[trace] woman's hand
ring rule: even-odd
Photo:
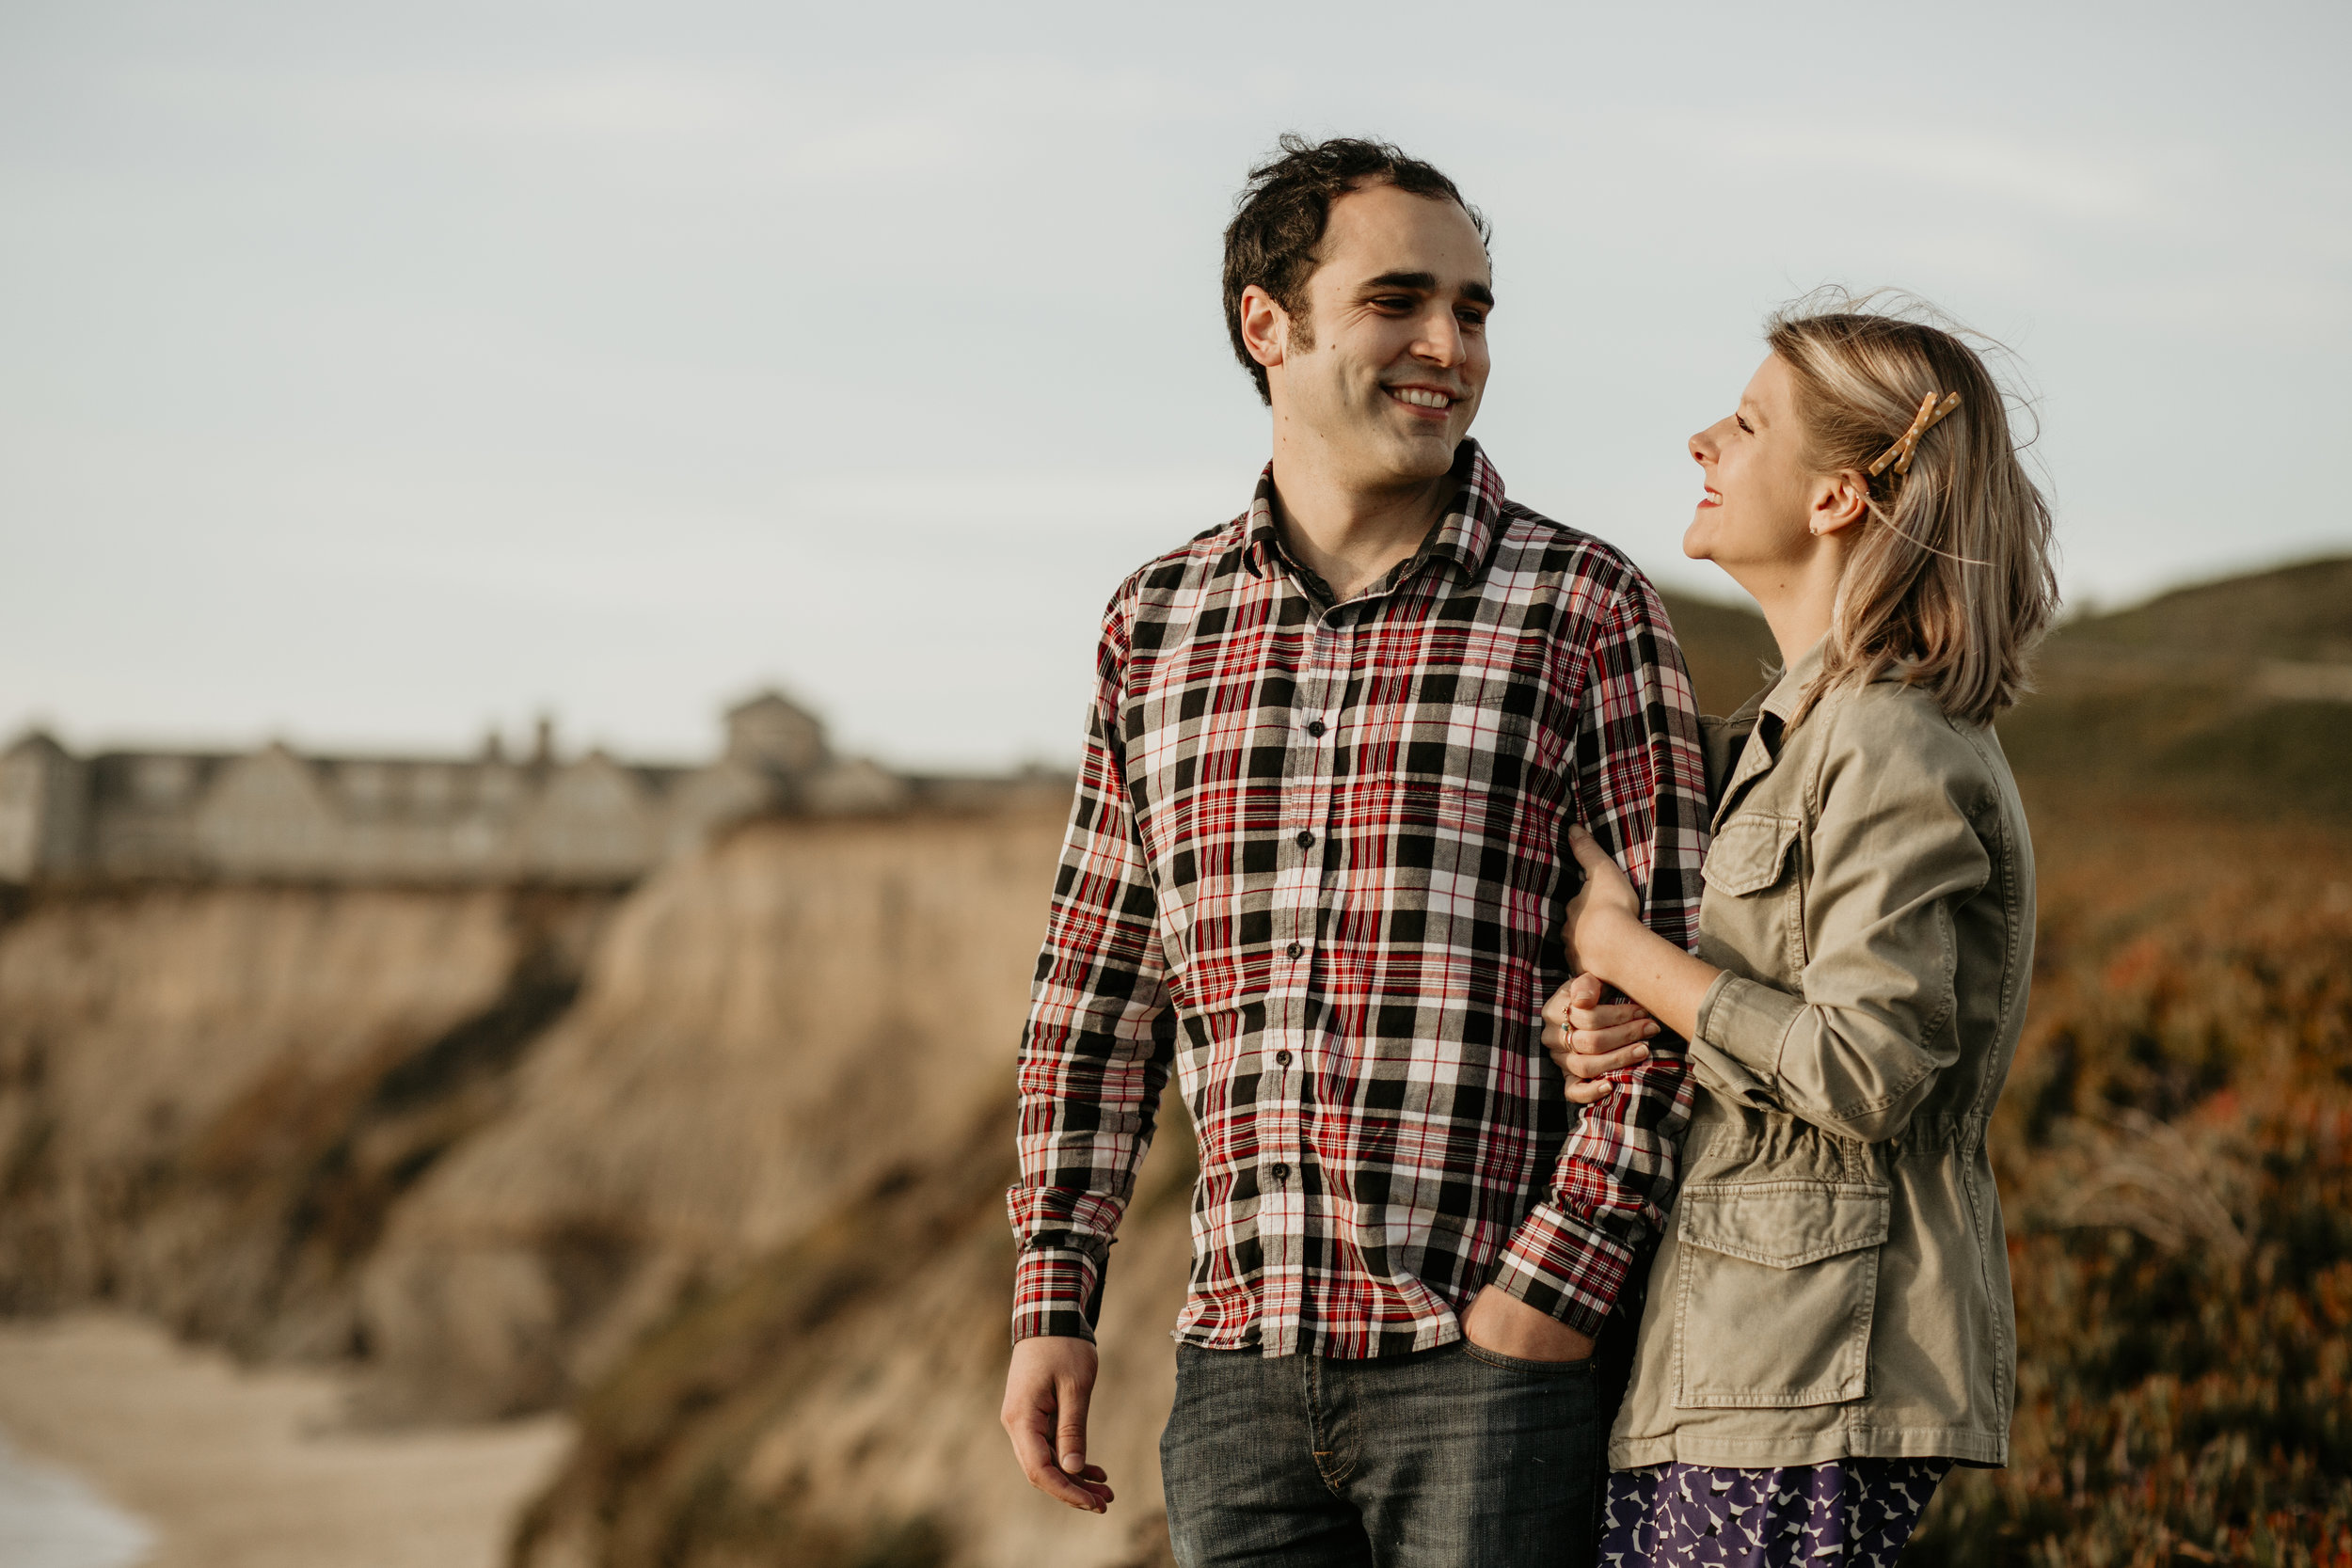
[[[1642,930],[1640,897],[1614,862],[1582,827],[1571,826],[1568,842],[1584,878],[1582,889],[1566,906],[1563,935],[1571,973],[1596,974],[1606,980],[1623,979],[1608,973],[1606,955],[1613,950],[1616,938]]]
[[[1608,1074],[1647,1061],[1650,1052],[1643,1042],[1660,1033],[1660,1026],[1639,1005],[1600,1006],[1604,986],[1597,976],[1581,974],[1556,990],[1544,1006],[1543,1042],[1548,1053],[1569,1080],[1565,1092],[1569,1101],[1581,1105],[1595,1102],[1613,1092]]]
[[[1571,826],[1568,842],[1584,878],[1581,889],[1566,907],[1563,934],[1568,963],[1576,977],[1546,1002],[1544,1042],[1548,1052],[1570,1080],[1565,1095],[1573,1103],[1591,1104],[1613,1091],[1606,1074],[1647,1059],[1647,1049],[1640,1043],[1659,1032],[1648,1012],[1637,1006],[1599,1006],[1606,974],[1604,954],[1613,949],[1619,937],[1643,930],[1639,896],[1620,869],[1584,828]]]

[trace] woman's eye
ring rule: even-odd
[[[1753,435],[1753,428],[1743,417],[1736,415],[1735,421],[1740,430]]]

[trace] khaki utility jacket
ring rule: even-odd
[[[1943,1458],[2005,1464],[2015,1386],[2015,1327],[2002,1218],[1985,1147],[1987,1123],[2015,1051],[2026,1001],[2034,936],[2033,855],[2021,800],[1992,730],[1948,720],[1928,694],[1891,679],[1827,694],[1799,724],[1787,723],[1821,662],[1819,645],[1709,737],[1710,776],[1721,781],[1700,921],[1700,957],[1724,971],[1705,998],[1691,1051],[1699,1091],[1684,1150],[1684,1181],[1649,1279],[1633,1381],[1610,1439],[1613,1468],[1656,1465],[1792,1465],[1855,1456]]]

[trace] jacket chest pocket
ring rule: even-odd
[[[1869,1340],[1882,1248],[1889,1233],[1890,1198],[1885,1186],[1807,1180],[1692,1185],[1677,1199],[1678,1281],[1676,1307],[1676,1406],[1682,1408],[1786,1408],[1845,1402],[1867,1394]]]
[[[1806,959],[1804,916],[1804,888],[1797,848],[1802,823],[1799,817],[1747,812],[1726,820],[1715,836],[1701,868],[1706,887],[1702,907],[1702,930],[1718,946],[1741,956],[1747,963],[1731,967],[1758,970],[1769,979],[1788,987],[1803,973]],[[1756,960],[1768,954],[1779,958],[1780,973],[1766,972]]]

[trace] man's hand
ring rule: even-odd
[[[1588,1359],[1594,1351],[1593,1339],[1490,1284],[1482,1290],[1461,1320],[1464,1336],[1472,1344],[1506,1356],[1534,1361],[1571,1362]]]
[[[1102,1513],[1115,1497],[1104,1470],[1086,1462],[1088,1411],[1099,1364],[1095,1345],[1077,1338],[1031,1337],[1014,1344],[1001,1418],[1025,1476],[1034,1487],[1075,1509]]]
[[[1565,1097],[1576,1104],[1591,1104],[1613,1092],[1608,1074],[1646,1061],[1651,1054],[1645,1041],[1660,1034],[1660,1025],[1639,1005],[1602,1006],[1603,985],[1596,975],[1580,974],[1555,991],[1541,1009],[1546,1025],[1541,1038],[1549,1055],[1566,1076]]]

